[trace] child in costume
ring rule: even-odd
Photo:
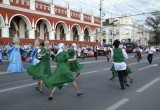
[[[25,51],[24,51],[20,45],[19,46],[20,41],[17,35],[15,35],[15,37],[13,39],[14,45],[8,52],[8,59],[10,63],[8,68],[7,71],[8,72],[24,72],[25,70],[23,66],[21,56],[27,52]]]

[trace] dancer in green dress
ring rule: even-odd
[[[75,61],[74,59],[74,61],[67,62],[67,64],[69,68],[72,72],[76,72],[77,73],[76,76],[77,78],[80,74],[80,69],[81,71],[84,67],[84,65],[83,64],[79,64],[76,59]],[[71,47],[68,51],[70,57],[68,58],[71,59],[76,58],[76,54],[77,46],[74,42],[71,46]]]
[[[31,66],[27,69],[28,74],[32,76],[36,79],[38,80],[38,84],[36,88],[38,90],[40,90],[40,92],[43,92],[43,81],[44,77],[49,75],[51,74],[50,59],[50,54],[49,45],[49,41],[45,41],[43,45],[43,42],[42,45],[41,49],[39,53],[37,53],[37,58],[40,57],[41,57],[41,58],[40,62],[35,65]],[[45,44],[45,48],[44,46]]]
[[[72,74],[72,73],[68,67],[67,64],[68,61],[74,61],[75,59],[76,58],[72,59],[69,59],[69,55],[67,51],[64,51],[64,44],[62,43],[61,42],[58,46],[59,49],[57,55],[52,55],[52,59],[53,58],[56,63],[57,61],[57,67],[53,73],[54,74],[48,75],[48,76],[44,78],[44,82],[46,86],[47,87],[51,89],[52,89],[50,96],[48,99],[48,100],[52,100],[54,98],[52,98],[57,88],[58,86],[58,88],[62,88],[65,83],[72,83],[73,86],[77,93],[77,96],[83,95],[84,94],[80,93],[79,89],[76,83],[75,79]]]

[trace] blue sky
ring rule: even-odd
[[[117,17],[121,17],[124,13],[129,13],[133,15],[136,14],[146,13],[151,12],[155,10],[158,10],[160,6],[160,0],[103,0],[103,10],[105,14],[105,18]],[[70,8],[76,10],[80,10],[82,8],[85,13],[87,13],[91,14],[93,11],[94,16],[99,16],[99,6],[100,0],[53,0],[54,4],[63,6],[67,6],[67,2],[68,3],[70,4]],[[149,14],[143,14],[145,15],[135,16],[132,18],[134,19],[132,20],[141,22],[140,21],[144,22],[144,21]],[[43,0],[41,1],[49,2],[52,0]]]

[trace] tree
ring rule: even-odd
[[[153,12],[152,13],[151,15],[153,16],[147,17],[146,21],[146,25],[148,25],[151,29],[152,27],[153,39],[154,44],[160,44],[160,11],[158,10],[157,10]]]

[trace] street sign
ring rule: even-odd
[[[104,35],[102,33],[98,33],[98,36],[101,37]]]

